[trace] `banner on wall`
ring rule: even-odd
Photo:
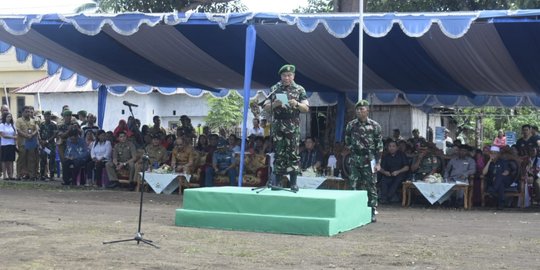
[[[511,131],[507,131],[505,132],[506,140],[506,145],[511,146],[515,144],[516,144],[516,132]]]

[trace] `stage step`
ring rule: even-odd
[[[371,208],[367,206],[367,195],[365,191],[322,190],[302,189],[297,193],[285,191],[264,190],[257,193],[250,188],[228,187],[210,187],[212,188],[185,189],[183,208],[177,209],[175,222],[177,226],[184,226],[248,231],[329,236],[367,224],[371,221]]]

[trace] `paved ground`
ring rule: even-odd
[[[432,207],[416,207],[405,209],[398,206],[381,206],[378,222],[332,237],[314,237],[174,227],[174,210],[182,206],[182,197],[178,195],[160,195],[145,193],[142,230],[146,238],[154,240],[162,249],[157,249],[132,242],[103,246],[102,241],[132,238],[136,232],[139,194],[120,189],[115,191],[80,188],[63,188],[56,182],[44,184],[38,183],[16,183],[0,180],[0,260],[2,269],[538,269],[540,262],[540,208],[524,210],[511,209],[499,212],[489,209],[474,209],[470,211]]]

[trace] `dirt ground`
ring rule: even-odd
[[[403,208],[396,206],[380,207],[378,222],[332,237],[300,236],[174,227],[175,209],[182,207],[182,197],[178,195],[159,195],[145,192],[142,229],[145,239],[152,239],[161,249],[133,242],[105,245],[101,242],[134,237],[137,229],[139,193],[122,190],[96,190],[81,188],[62,188],[57,181],[50,184],[22,183],[7,183],[0,179],[0,269],[7,269],[538,269],[540,265],[540,208],[523,210],[513,209],[497,212],[492,209],[475,209],[468,211],[436,207],[421,207]]]

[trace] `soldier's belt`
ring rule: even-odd
[[[288,120],[293,119],[296,117],[292,115],[293,116],[275,116],[275,119],[280,120]]]
[[[371,152],[367,149],[364,149],[360,150],[354,152],[358,155],[369,155],[370,153]]]
[[[296,119],[294,118],[300,117],[300,115],[295,113],[295,114],[278,115],[274,116],[274,119],[283,120]]]

